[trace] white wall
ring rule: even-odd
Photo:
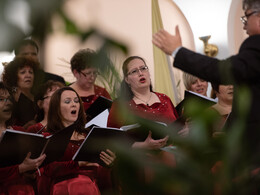
[[[203,43],[198,37],[209,35],[211,36],[209,43],[215,44],[219,47],[219,52],[216,57],[221,59],[229,56],[228,41],[228,36],[227,38],[228,33],[227,28],[228,20],[228,16],[231,3],[232,0],[173,0],[180,8],[187,19],[192,29],[194,36],[196,51],[202,53],[203,53]]]

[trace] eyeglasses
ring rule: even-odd
[[[92,75],[95,77],[99,75],[99,72],[97,71],[92,71],[85,73],[81,71],[79,72],[85,77],[90,77]]]
[[[148,67],[146,66],[142,66],[142,67],[131,70],[128,74],[127,72],[127,75],[137,75],[139,72],[140,70],[142,73],[148,71]]]
[[[260,12],[260,11],[254,11],[248,14],[243,15],[245,16],[240,17],[240,19],[245,26],[247,23],[248,18],[252,15]]]

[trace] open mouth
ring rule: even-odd
[[[204,92],[204,89],[198,89],[197,92],[200,93]]]
[[[142,83],[143,83],[147,80],[145,78],[141,78],[139,81]]]
[[[71,114],[75,115],[76,114],[76,110],[72,110],[71,113]]]

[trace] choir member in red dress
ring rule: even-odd
[[[85,112],[89,107],[99,96],[103,96],[109,99],[111,99],[110,95],[109,94],[106,89],[101,87],[97,85],[95,85],[95,81],[99,73],[95,65],[95,61],[96,55],[95,51],[94,51],[90,49],[82,49],[77,52],[74,55],[71,59],[70,64],[71,62],[71,69],[73,74],[76,78],[76,82],[70,85],[78,93],[82,100],[83,102]]]
[[[80,97],[72,87],[64,87],[57,90],[52,96],[49,107],[47,127],[47,132],[54,133],[74,123],[78,124],[72,136],[69,144],[62,159],[44,166],[43,170],[44,178],[51,178],[50,184],[47,184],[40,180],[39,191],[40,194],[42,189],[49,185],[50,187],[50,194],[78,194],[99,195],[100,191],[97,183],[99,182],[98,177],[99,173],[102,173],[102,169],[108,169],[96,163],[85,162],[81,161],[78,162],[71,160],[88,133],[84,127],[86,119],[84,109]],[[112,164],[115,159],[115,154],[109,150],[100,153],[100,159],[108,166]]]
[[[149,70],[144,59],[138,56],[131,56],[124,61],[122,69],[123,68],[124,79],[121,86],[121,97],[112,104],[107,123],[108,127],[119,127],[133,123],[134,122],[130,119],[132,115],[155,121],[161,122],[169,124],[175,121],[178,117],[175,109],[170,99],[167,95],[152,91],[151,82]],[[161,147],[167,146],[168,136],[161,139],[153,139],[153,135],[150,131],[145,140],[141,141],[137,140],[132,144],[132,148],[145,150],[149,161],[157,162],[164,166],[175,167],[176,163],[174,155],[160,150]],[[139,176],[143,172],[144,181],[149,183],[153,180],[154,176],[153,168],[147,166],[140,169],[137,174]]]
[[[34,195],[35,193],[33,186],[33,183],[24,178],[27,171],[33,171],[37,169],[41,164],[45,158],[45,155],[41,155],[38,159],[30,159],[30,151],[21,164],[14,165],[6,167],[0,167],[0,195],[10,195],[23,194]],[[2,82],[0,82],[0,137],[4,130],[9,129],[22,130],[16,126],[11,126],[10,121],[11,116],[12,112],[13,100],[9,92]]]
[[[138,56],[131,56],[124,61],[123,68],[124,80],[122,81],[121,90],[121,97],[125,102],[124,106],[126,106],[129,111],[134,114],[141,117],[155,121],[163,122],[169,124],[175,121],[178,117],[175,109],[170,99],[167,95],[160,93],[152,91],[150,75],[148,67],[145,62],[144,59]],[[115,101],[112,105],[108,119],[108,127],[120,127],[124,125],[128,124],[127,117],[122,117],[124,116],[120,110],[120,105],[119,101]],[[167,142],[167,138],[159,140],[153,140],[149,135],[146,141],[142,143],[135,143],[134,146],[140,145],[145,145],[145,147],[159,148],[164,146]]]
[[[58,81],[48,80],[48,81],[40,86],[37,94],[35,95],[34,99],[35,103],[37,103],[37,110],[36,124],[29,127],[28,128],[26,131],[28,132],[37,133],[46,132],[47,120],[48,117],[49,103],[52,95],[56,90],[61,88],[65,86],[60,82]]]

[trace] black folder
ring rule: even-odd
[[[94,126],[91,130],[83,142],[78,150],[73,157],[72,160],[79,161],[85,161],[99,163],[100,165],[104,165],[103,161],[101,161],[99,156],[101,152],[102,151],[106,151],[106,149],[109,149],[114,152],[116,151],[118,146],[122,144],[126,144],[126,138],[125,133],[123,130],[115,128],[106,128],[98,127]]]
[[[161,122],[153,121],[146,119],[142,118],[140,118],[136,120],[137,123],[132,125],[122,126],[121,129],[124,129],[128,137],[135,141],[145,141],[150,131],[152,135],[151,136],[153,139],[158,140],[156,139],[161,139],[168,135],[168,131],[169,129],[167,124]]]
[[[109,99],[105,97],[101,96],[99,96],[94,102],[94,103],[90,105],[90,106],[86,111],[87,116],[88,120],[89,120],[95,117],[102,112],[107,109],[110,109],[112,105],[112,100]]]
[[[44,153],[46,154],[46,158],[42,164],[46,164],[59,159],[63,156],[72,134],[75,128],[75,124],[63,129],[52,135],[45,137],[43,135],[39,134],[30,133],[13,130],[8,129],[4,131],[0,139],[0,167],[10,166],[22,163],[26,156],[28,152],[31,152],[31,159],[37,158]]]
[[[195,104],[200,105],[200,110],[203,111],[207,108],[208,108],[213,105],[217,103],[217,101],[211,98],[209,98],[200,94],[190,91],[185,90],[184,98],[176,107],[177,112],[179,116],[182,116],[185,111],[190,104]]]

